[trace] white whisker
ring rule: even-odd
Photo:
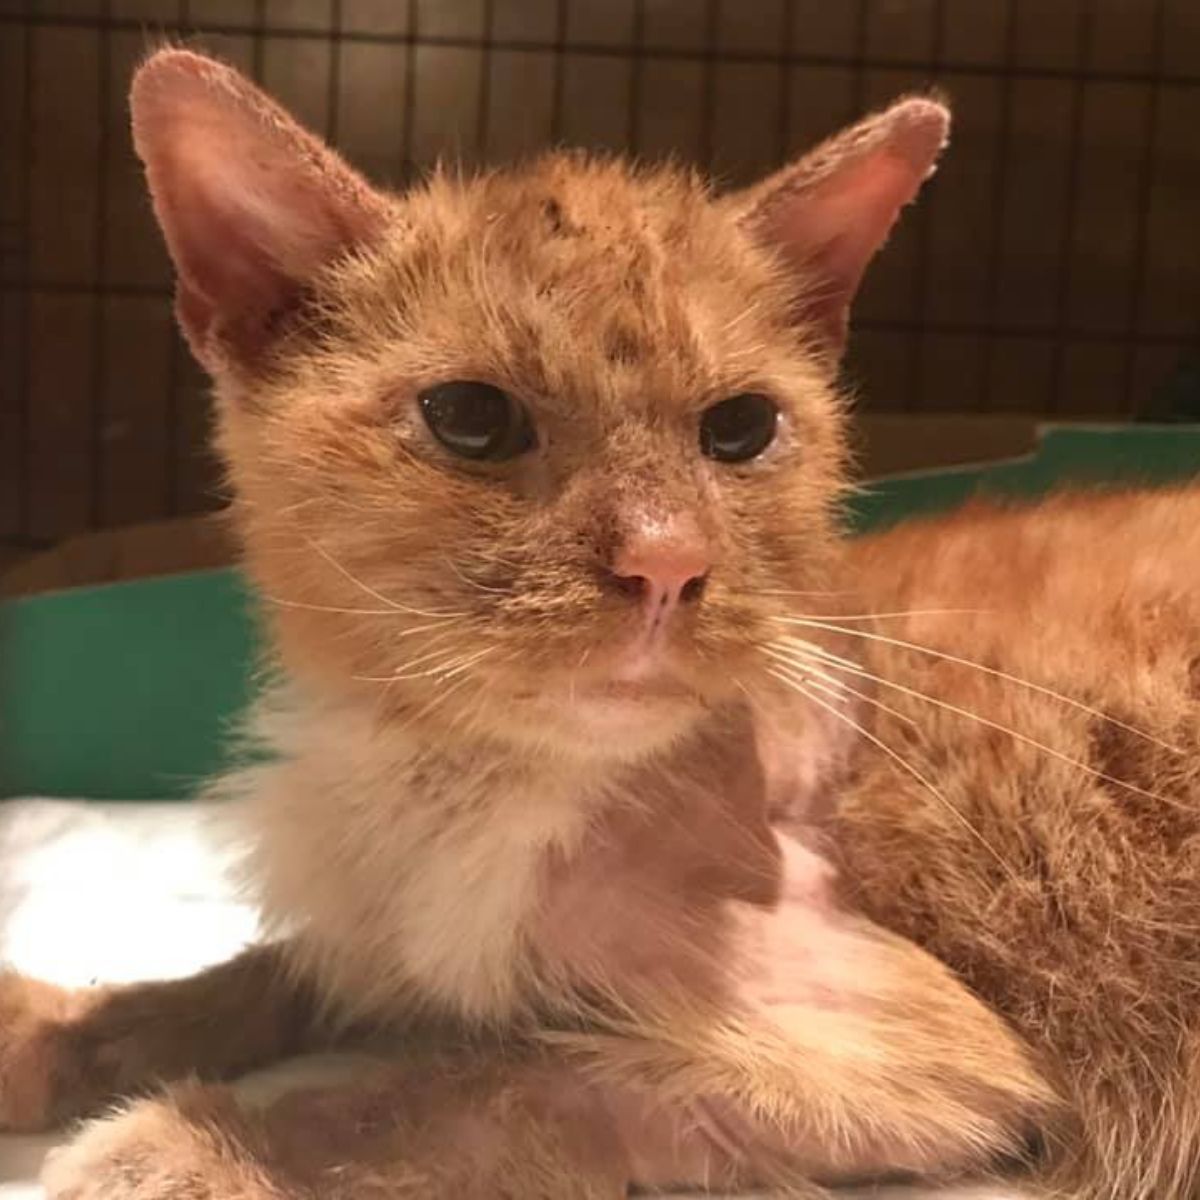
[[[898,619],[911,617],[957,615],[983,615],[990,610],[948,608],[950,609],[924,609],[842,614],[791,614],[791,618],[798,621],[817,621],[826,620],[832,622],[848,621],[857,622],[884,619]]]
[[[473,678],[467,668],[476,664],[472,662],[457,668],[438,679],[439,686],[453,675],[457,675],[457,679],[447,687],[440,689],[425,706],[409,717],[409,724],[428,716],[435,709],[445,702],[450,696],[458,694]],[[465,724],[476,715],[465,706],[451,722],[449,728]],[[496,665],[501,665],[512,660],[517,654],[517,650],[513,650],[501,656]],[[493,645],[478,655],[475,661],[480,661],[484,656],[499,648]]]
[[[875,642],[927,655],[937,659],[976,670],[986,675],[1004,680],[1055,700],[1122,729],[1173,753],[1184,754],[1183,750],[1139,728],[1053,689],[993,667],[915,643],[876,633],[842,628],[834,622],[801,617],[774,617],[779,622],[828,631]]]
[[[461,659],[460,646],[443,646],[435,649],[426,648],[422,653],[397,666],[391,673],[381,676],[354,676],[356,680],[363,682],[388,682],[430,677],[457,664]],[[428,663],[434,663],[428,669],[417,671],[413,669]],[[430,639],[431,643],[449,635],[450,630],[436,638]]]
[[[769,673],[803,695],[838,720],[851,727],[887,756],[933,795],[965,830],[986,849],[1013,882],[1021,886],[1028,886],[1027,882],[1022,880],[1008,863],[964,814],[960,812],[936,786],[892,748],[845,713],[812,692],[790,672],[769,668]]]
[[[264,593],[258,593],[261,599],[274,605],[302,610],[338,614],[372,616],[408,616],[408,613],[392,608],[363,609],[313,604],[271,596]],[[454,623],[458,619],[467,615],[462,612],[447,611],[431,619],[430,623],[416,626],[398,633],[390,633],[388,637],[404,637],[416,632],[437,628],[444,624]]]
[[[729,590],[738,595],[814,597],[822,598],[857,595],[853,592],[845,590],[809,590],[732,588]]]
[[[485,657],[495,652],[496,646],[488,646],[462,660],[451,669],[442,672],[439,676],[439,682],[443,682],[457,675],[473,666]]]
[[[837,670],[845,671],[993,729],[1042,752],[1093,777],[1160,803],[1186,809],[1190,807],[1163,795],[1110,775],[1017,730],[967,709],[872,673],[860,667],[848,665],[844,660],[831,665]],[[808,656],[812,653],[811,644],[806,644],[804,651],[791,660],[795,666],[804,670]],[[821,655],[823,661],[830,661]]]
[[[401,604],[370,586],[352,573],[315,540],[306,537],[305,542],[319,554],[346,579],[364,592],[385,605],[391,610],[425,618],[434,618],[458,614],[451,614],[445,611],[419,609]]]
[[[462,706],[457,714],[451,719],[448,730],[458,729],[468,732],[478,720],[482,707],[481,700],[486,701],[488,697],[482,687],[476,689],[473,702]],[[492,668],[502,666],[517,657],[519,652],[514,649],[489,663]],[[464,675],[447,691],[455,691],[460,683],[468,681],[472,676]]]
[[[884,712],[895,719],[911,726],[917,726],[916,720],[891,706],[864,692],[851,686],[814,666],[806,664],[804,668],[805,675],[809,677],[806,681],[808,686],[813,687],[843,700],[847,694]]]
[[[469,683],[471,679],[470,674],[463,674],[449,687],[436,691],[430,700],[419,709],[409,715],[404,724],[411,725],[429,715]]]
[[[259,595],[262,600],[277,606],[316,612],[345,614],[350,615],[387,615],[391,616],[402,615],[392,608],[351,608],[328,605],[323,605],[287,600],[260,592]]]
[[[486,585],[465,574],[449,556],[442,556],[445,563],[462,582],[475,589],[482,592],[499,595],[512,595],[512,589],[505,587],[497,587]]]

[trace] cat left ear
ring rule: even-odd
[[[383,232],[389,203],[329,148],[236,71],[206,57],[171,48],[152,55],[137,72],[130,90],[134,144],[144,165],[155,211],[177,273],[176,313],[195,355],[210,370],[253,364],[314,275],[329,262]]]
[[[947,143],[951,116],[945,104],[927,98],[908,98],[836,135],[796,162],[728,200],[753,237],[779,252],[800,277],[798,320],[811,327],[834,356],[839,356],[846,340],[849,307],[869,261],[885,241],[902,208],[914,199],[923,181],[933,173],[938,156]]]

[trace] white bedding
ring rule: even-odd
[[[256,938],[255,912],[239,901],[224,878],[222,856],[205,832],[205,811],[198,805],[79,803],[30,799],[0,803],[0,961],[37,977],[72,986],[182,976],[226,958]],[[42,1159],[58,1138],[0,1137],[0,1200],[40,1200],[36,1181]],[[350,1057],[298,1061],[248,1081],[243,1087],[254,1096],[268,1094],[298,1083],[343,1075],[363,1065]],[[988,1188],[937,1193],[940,1200],[1022,1200],[1016,1191]],[[919,1200],[930,1193],[888,1191],[889,1200]]]

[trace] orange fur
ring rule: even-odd
[[[0,1128],[26,1131],[43,1130],[89,1113],[114,1100],[151,1090],[163,1082],[191,1075],[223,1079],[320,1043],[324,1035],[311,988],[288,986],[283,979],[281,947],[268,945],[254,948],[190,979],[126,987],[100,987],[72,993],[9,973],[0,973]]]
[[[865,121],[748,193],[717,199],[692,175],[561,154],[470,180],[442,173],[404,196],[379,195],[241,78],[208,60],[170,50],[152,58],[134,84],[134,133],[180,279],[179,318],[216,384],[218,432],[249,572],[265,599],[278,675],[251,729],[271,758],[216,783],[249,846],[247,872],[280,934],[293,987],[314,989],[328,1019],[390,1026],[429,1014],[453,1044],[390,1078],[248,1112],[219,1090],[189,1089],[93,1127],[47,1174],[52,1196],[121,1200],[260,1200],[300,1186],[320,1195],[615,1195],[630,1181],[648,1185],[817,1181],[905,1170],[936,1178],[990,1170],[1036,1127],[1048,1141],[1042,1178],[1088,1196],[1147,1197],[1189,1189],[1197,1155],[1184,1125],[1151,1116],[1192,1112],[1189,983],[1169,966],[1190,953],[1186,870],[1195,783],[1195,496],[1059,503],[1040,514],[968,514],[845,548],[836,530],[844,477],[844,407],[833,380],[849,294],[944,141],[947,114],[935,101],[909,100]],[[638,686],[613,688],[627,654],[632,608],[611,578],[625,542],[680,516],[711,564],[701,602],[677,609]],[[484,379],[519,397],[538,428],[537,449],[504,465],[455,461],[426,430],[416,398],[432,383]],[[958,674],[857,634],[846,581],[875,609],[992,606],[993,617],[915,617],[888,630],[1032,677],[1185,744],[1170,761],[1111,724],[991,676]],[[696,430],[707,406],[749,389],[770,396],[781,413],[776,440],[751,463],[703,459]],[[858,669],[944,694],[1113,774],[1132,773],[1166,801],[1112,791],[1059,760],[881,686],[873,696]],[[66,1111],[26,1034],[22,1007],[0,1041],[0,1115],[16,1065],[46,1091],[34,1112]],[[894,746],[960,816],[872,752],[871,736]],[[1089,1010],[1081,972],[1098,961],[1113,969],[1113,993]],[[146,1054],[129,1082],[148,1083],[161,1056]],[[825,658],[795,657],[806,632]]]
[[[987,663],[1056,688],[1178,748],[1178,753],[1039,694],[895,647],[871,644],[866,658],[873,671],[999,721],[1092,768],[1161,796],[1156,800],[1085,773],[1030,746],[894,691],[886,697],[914,726],[880,713],[875,729],[936,781],[950,804],[967,816],[1017,875],[1011,880],[929,793],[869,753],[841,798],[834,828],[849,892],[871,915],[934,951],[1044,1052],[1076,1112],[1076,1133],[1051,1175],[1071,1194],[1127,1200],[1195,1196],[1200,1185],[1200,893],[1200,639],[1200,490],[1061,497],[1028,511],[973,507],[942,521],[912,524],[854,546],[851,568],[879,610],[947,607],[983,610],[969,618],[926,617],[878,624],[879,632]]]

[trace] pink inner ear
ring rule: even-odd
[[[807,231],[797,231],[798,239],[815,244],[819,264],[828,277],[837,281],[845,303],[849,303],[871,258],[886,240],[903,207],[915,198],[921,182],[907,162],[885,153],[874,156],[855,170],[845,172],[848,178],[837,177],[825,188],[819,188],[807,207],[797,215],[809,225]],[[847,213],[856,214],[853,223],[847,224]]]
[[[338,228],[321,196],[283,170],[275,181],[265,172],[255,172],[253,158],[230,170],[226,156],[251,153],[254,147],[226,146],[223,153],[193,142],[180,156],[165,159],[157,190],[163,226],[174,253],[179,273],[180,309],[208,323],[220,317],[266,320],[293,301],[302,282],[354,238],[353,231]],[[280,183],[294,186],[290,194],[280,195]]]
[[[161,220],[179,272],[180,309],[187,307],[189,319],[210,322],[220,311],[231,317],[240,311],[270,311],[283,303],[289,286],[286,276],[267,249],[263,231],[254,229],[254,221],[234,189],[233,194],[202,167],[198,170],[167,163],[158,174],[156,198]]]
[[[232,358],[251,359],[270,335],[273,318],[295,300],[308,280],[330,260],[380,232],[387,206],[349,167],[242,77],[217,63],[183,51],[164,51],[151,58],[135,77],[132,95],[135,144],[145,165],[156,212],[179,276],[177,313],[196,354],[210,368]]]
[[[841,134],[757,189],[749,215],[750,227],[783,253],[802,277],[801,318],[816,325],[839,351],[844,340],[849,306],[872,257],[885,242],[903,207],[912,201],[932,169],[945,139],[949,116],[943,107],[931,101],[907,100]]]

